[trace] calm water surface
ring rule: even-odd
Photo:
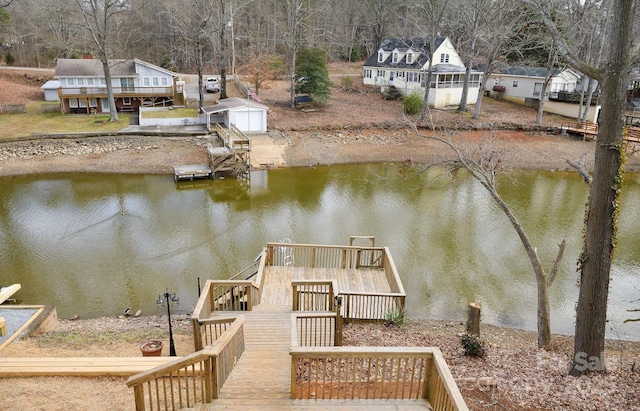
[[[414,179],[403,179],[394,164],[364,165],[284,169],[254,173],[250,185],[232,179],[175,184],[171,176],[142,176],[93,174],[15,177],[0,179],[0,286],[20,282],[23,287],[18,296],[23,303],[55,304],[61,318],[76,314],[85,317],[120,315],[125,308],[160,314],[154,303],[159,293],[167,289],[180,295],[180,310],[189,311],[197,300],[197,277],[227,279],[251,263],[266,242],[287,239],[300,243],[347,244],[349,235],[375,235],[376,245],[389,246],[408,294],[407,309],[410,316],[464,320],[467,301],[482,302],[484,322],[535,330],[536,304],[535,280],[524,249],[508,221],[481,186],[462,174],[452,180],[436,170]],[[565,237],[568,242],[562,269],[551,291],[552,331],[571,334],[577,293],[575,267],[582,239],[582,222],[587,192],[583,182],[572,173],[518,172],[501,179],[500,190],[537,246],[546,267],[550,267],[559,243]],[[620,230],[610,293],[610,337],[640,339],[640,324],[622,324],[629,308],[640,308],[640,271],[640,177],[628,175],[621,203]]]

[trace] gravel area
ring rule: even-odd
[[[6,322],[6,336],[0,336],[0,346],[11,337],[38,312],[38,308],[5,308],[0,306],[0,317],[4,318]]]

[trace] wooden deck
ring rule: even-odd
[[[188,409],[204,411],[221,409],[232,410],[364,409],[369,410],[468,410],[440,351],[433,347],[342,347],[342,323],[353,320],[384,320],[389,313],[403,313],[406,295],[388,247],[326,246],[269,242],[256,262],[256,273],[245,279],[207,280],[191,317],[194,330],[194,345],[198,351],[174,363],[131,377],[126,383],[134,392],[136,410],[177,409],[171,403],[178,402]],[[191,380],[178,377],[192,366],[201,371],[198,377]]]
[[[262,289],[261,304],[270,305],[292,306],[292,292],[291,281],[296,280],[336,280],[339,289],[345,292],[391,293],[391,289],[383,270],[377,269],[349,269],[296,267],[284,266],[267,266],[264,272],[265,277]]]
[[[405,400],[321,400],[290,400],[291,379],[290,358],[291,332],[291,306],[259,304],[253,311],[242,313],[245,317],[244,330],[245,350],[221,389],[220,398],[213,401],[209,406],[202,404],[198,410],[245,410],[249,409],[272,410],[328,409],[337,410],[369,409],[376,410],[432,410],[427,401]],[[268,295],[268,301],[281,296]]]

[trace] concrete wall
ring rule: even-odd
[[[163,108],[145,108],[141,107],[139,117],[139,126],[180,126],[195,125],[206,124],[206,115],[198,115],[197,117],[179,118],[149,118],[144,116],[144,112],[161,111],[166,111],[169,109]]]

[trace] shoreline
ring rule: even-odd
[[[519,130],[450,130],[446,132],[434,132],[430,130],[419,130],[420,136],[408,128],[357,128],[328,131],[269,131],[269,136],[274,144],[283,148],[285,167],[358,163],[395,162],[435,163],[454,159],[452,151],[442,143],[428,138],[429,135],[447,139],[463,151],[469,153],[481,146],[501,152],[504,169],[562,171],[576,171],[567,164],[567,160],[577,161],[584,154],[587,169],[593,170],[595,141],[581,141],[573,137],[537,131]],[[10,176],[77,172],[133,174],[172,174],[174,165],[207,163],[207,143],[219,144],[217,138],[205,134],[188,136],[174,135],[153,136],[110,133],[104,136],[71,136],[66,138],[36,139],[0,143],[0,176]],[[640,172],[640,153],[628,152],[625,172],[633,173]]]

